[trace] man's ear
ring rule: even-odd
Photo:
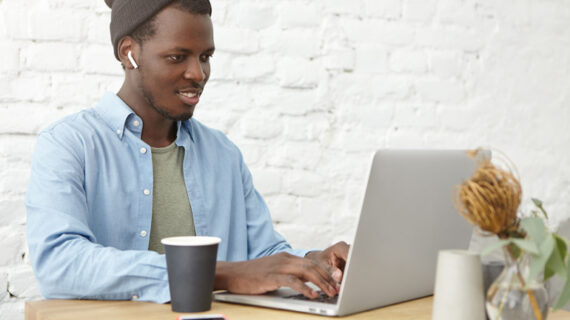
[[[128,69],[137,69],[138,67],[139,48],[140,48],[139,44],[132,38],[130,36],[126,36],[121,39],[118,44],[118,55],[122,65]],[[129,58],[129,52],[131,52],[131,58]]]

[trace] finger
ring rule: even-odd
[[[337,268],[331,268],[333,269],[331,273],[332,278],[338,283],[340,283],[342,279],[343,273],[341,269]]]
[[[331,249],[327,251],[328,257],[325,258],[327,262],[330,266],[330,271],[336,281],[340,281],[342,277],[342,273],[345,267],[348,253],[348,244],[344,243],[339,243],[328,249]],[[340,274],[335,270],[340,269]]]
[[[321,259],[321,261],[313,261],[316,263],[320,266],[322,270],[326,271],[326,276],[327,280],[331,277],[334,282],[335,287],[341,281],[343,272],[342,269],[339,268],[325,261],[324,263]]]
[[[313,262],[316,266],[317,270],[322,278],[322,280],[326,282],[329,287],[328,290],[323,290],[327,295],[332,296],[338,294],[340,290],[339,281],[342,277],[342,271],[327,264],[323,262]]]
[[[343,276],[344,266],[345,268],[347,257],[348,259],[349,245],[345,242],[338,242],[321,253],[322,260],[326,261],[328,271],[336,282],[339,283],[341,282]]]
[[[307,259],[301,259],[301,264],[291,266],[295,268],[290,270],[290,273],[294,274],[298,277],[306,281],[310,281],[320,288],[323,292],[330,296],[335,296],[338,292],[337,286],[338,287],[337,283],[328,271],[326,267],[324,269],[322,265],[314,262],[314,261]]]
[[[306,297],[312,299],[314,299],[318,297],[318,293],[314,290],[308,286],[301,280],[295,276],[293,275],[281,275],[281,280],[283,284],[284,285],[289,287],[299,292],[305,296]]]
[[[340,261],[341,261],[345,262],[348,258],[349,249],[350,247],[346,242],[342,241],[336,244],[331,248],[333,252],[334,257]]]

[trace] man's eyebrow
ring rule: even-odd
[[[171,50],[176,51],[188,54],[188,53],[192,53],[192,50],[191,50],[184,48],[180,47],[176,47]],[[202,52],[210,53],[213,53],[215,51],[215,47],[211,47],[207,49]]]

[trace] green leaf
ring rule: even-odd
[[[554,309],[558,309],[565,306],[568,302],[570,299],[570,268],[569,268],[565,271],[567,271],[566,276],[566,281],[563,288],[561,293],[556,303],[555,304]]]
[[[511,242],[518,246],[519,248],[534,255],[539,254],[539,250],[535,242],[531,240],[527,239],[514,238],[510,240],[512,241]]]
[[[555,248],[556,242],[553,235],[549,234],[549,235],[545,237],[543,242],[539,246],[539,255],[533,255],[533,259],[531,263],[530,273],[528,277],[528,280],[536,279],[537,275],[543,270],[547,262]]]
[[[518,260],[522,253],[522,250],[515,244],[511,241],[508,245],[508,249],[513,259]]]
[[[564,240],[557,235],[553,234],[555,242],[555,247],[545,266],[544,282],[555,274],[558,274],[562,277],[566,277],[566,265],[564,261],[566,254],[566,244]]]
[[[566,239],[554,233],[553,236],[554,236],[558,247],[560,251],[561,257],[564,257],[565,259],[567,252],[567,243]]]
[[[502,239],[504,240],[500,240],[491,244],[481,251],[481,255],[483,256],[488,254],[502,247],[511,243],[511,239]]]
[[[521,220],[521,226],[527,233],[534,242],[539,245],[543,242],[547,234],[546,228],[542,219],[535,217],[525,218],[525,219]]]
[[[531,198],[532,202],[536,205],[534,206],[541,207],[543,203],[541,200],[535,198]]]
[[[543,207],[543,202],[540,200],[535,198],[531,198],[531,199],[535,205],[543,214],[546,219],[548,219],[548,216],[544,208]]]
[[[549,266],[550,260],[546,263],[543,277],[543,281],[546,281],[554,275],[557,271],[552,268]],[[566,270],[562,268],[562,272],[566,272]],[[551,257],[552,259],[552,256]]]

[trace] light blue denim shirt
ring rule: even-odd
[[[135,298],[162,303],[170,301],[165,256],[148,250],[152,213],[153,174],[151,148],[141,138],[143,122],[117,95],[108,92],[95,107],[67,117],[53,124],[39,134],[32,164],[32,172],[26,198],[27,214],[27,234],[31,261],[42,293],[47,298],[74,299],[107,299],[118,300]],[[178,123],[176,144],[185,148],[183,170],[197,235],[219,236],[222,240],[218,252],[218,261],[241,261],[265,256],[284,251],[300,256],[305,254],[306,250],[293,250],[280,234],[274,231],[267,206],[253,185],[251,175],[238,148],[221,132],[208,128],[194,119]]]

